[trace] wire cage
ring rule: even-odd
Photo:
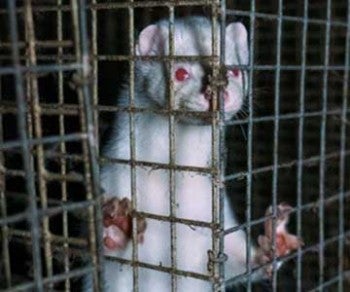
[[[0,226],[1,230],[0,291],[80,291],[84,275],[92,275],[94,291],[104,291],[103,271],[106,262],[122,260],[103,256],[102,214],[103,192],[100,187],[99,169],[108,163],[130,164],[131,168],[168,169],[171,177],[177,170],[198,172],[211,175],[213,187],[213,221],[203,225],[212,230],[213,241],[208,275],[201,275],[178,269],[174,260],[171,266],[156,265],[139,261],[136,256],[130,261],[123,261],[134,268],[135,291],[142,290],[137,280],[138,269],[154,269],[170,275],[172,280],[168,291],[177,291],[176,282],[179,277],[192,277],[211,282],[214,291],[344,291],[350,290],[350,189],[349,132],[350,0],[256,1],[182,0],[157,1],[137,0],[5,0],[0,2]],[[222,109],[213,110],[213,164],[209,169],[193,169],[174,164],[164,165],[139,161],[133,157],[128,161],[106,158],[101,150],[108,137],[113,117],[125,111],[132,116],[143,110],[131,106],[123,108],[115,106],[119,91],[126,78],[132,84],[132,73],[136,57],[132,52],[139,32],[148,25],[164,18],[172,20],[189,15],[205,15],[219,28],[232,21],[243,22],[249,31],[249,65],[244,68],[248,73],[248,92],[243,109],[230,122],[222,123]],[[273,269],[270,283],[253,281],[250,269],[244,274],[224,281],[224,265],[219,256],[223,253],[223,229],[222,204],[223,188],[230,198],[234,210],[242,224],[234,228],[246,231],[248,243],[254,243],[263,228],[266,207],[272,205],[275,210],[279,202],[287,202],[293,207],[289,228],[305,242],[299,249],[277,260],[285,263],[280,269]],[[169,216],[141,213],[147,220],[167,221],[171,226],[172,255],[176,254],[176,222],[200,227],[203,222],[182,221],[172,209]],[[221,54],[212,58],[214,76],[224,62]],[[169,124],[174,125],[177,112],[169,110]],[[133,193],[134,220],[139,216]],[[170,186],[169,201],[174,202],[174,192]],[[170,130],[170,148],[174,148],[172,134]],[[219,41],[214,46],[222,47]],[[170,56],[170,62],[177,59]]]

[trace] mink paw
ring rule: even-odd
[[[258,242],[259,246],[258,251],[256,257],[256,262],[259,266],[267,263],[273,260],[274,255],[277,257],[284,256],[297,249],[301,246],[303,246],[303,241],[295,235],[288,233],[287,226],[289,219],[289,215],[292,209],[292,207],[284,203],[282,203],[277,206],[277,217],[275,225],[275,250],[273,250],[273,221],[271,218],[266,221],[264,226],[265,234],[258,237]],[[265,269],[265,276],[269,278],[272,276],[272,272],[273,268],[272,265],[268,265]],[[272,207],[270,206],[266,211],[266,216],[272,215]]]
[[[107,249],[117,251],[125,248],[130,240],[132,236],[132,210],[131,201],[127,198],[119,199],[114,197],[106,200],[103,204],[103,224],[104,228],[103,237],[104,244]],[[144,233],[146,228],[146,224],[145,219],[141,218],[137,218],[137,242],[142,243],[144,239]]]

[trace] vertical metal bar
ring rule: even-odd
[[[97,60],[98,52],[98,25],[97,12],[95,9],[91,9],[91,18],[92,50],[92,57],[93,55],[92,64],[92,69],[91,71],[93,83],[92,84],[92,93],[93,121],[93,125],[95,125],[94,129],[93,129],[95,137],[99,137],[99,111],[96,109],[99,103],[98,94],[98,58]],[[95,146],[96,150],[96,157],[95,161],[97,162],[97,158],[99,154],[99,145],[97,142]],[[101,247],[100,248],[99,253],[100,263],[103,258]],[[99,232],[100,241],[102,239],[102,235],[100,230],[98,229],[102,227],[96,227],[97,232]],[[91,0],[91,4],[93,5],[97,3],[96,0]],[[96,221],[97,224],[100,224],[100,221]],[[102,213],[98,216],[102,218]],[[103,270],[101,270],[101,275],[103,274]],[[100,284],[100,287],[104,285]]]
[[[177,247],[176,243],[177,239],[176,229],[176,225],[174,222],[170,222],[171,236],[171,266],[173,270],[171,276],[171,292],[177,292],[177,276],[173,273],[177,268]],[[176,141],[175,122],[175,118],[173,113],[171,113],[168,118],[169,118],[169,162],[172,167],[176,164]],[[171,59],[170,64],[170,72],[173,72],[174,61],[173,59],[175,55],[174,30],[175,29],[174,22],[174,6],[169,6],[169,49]],[[171,168],[169,171],[170,193],[170,216],[174,219],[176,216],[176,186],[175,182],[176,178],[176,172]],[[169,78],[169,86],[170,90],[169,101],[169,110],[171,111],[175,109],[174,82],[170,75]]]
[[[131,110],[135,108],[135,64],[134,60],[129,60],[129,79],[130,89],[129,104],[130,110],[129,114],[130,136],[130,157],[131,163],[130,167],[131,175],[131,196],[132,206],[133,210],[137,210],[137,194],[136,183],[137,177],[135,159],[136,161],[135,126],[135,116],[133,110]],[[134,0],[129,0],[130,6],[128,7],[129,19],[129,54],[135,55],[134,47],[135,49],[134,28],[134,10],[132,6]],[[137,228],[133,228],[132,245],[132,262],[134,263],[138,261],[137,233]],[[135,264],[133,267],[133,291],[138,292],[139,288],[139,272],[138,268]],[[133,216],[133,222],[132,226],[137,226],[137,218]]]
[[[7,0],[10,31],[11,47],[13,66],[15,70],[15,82],[16,98],[18,110],[17,115],[17,125],[21,143],[21,149],[24,169],[26,174],[26,188],[29,199],[29,207],[30,215],[29,220],[31,224],[32,254],[33,259],[34,281],[34,289],[39,292],[43,291],[43,283],[41,263],[40,242],[40,222],[38,209],[36,203],[36,194],[33,161],[31,154],[31,149],[29,145],[27,129],[26,112],[27,111],[24,91],[23,86],[23,77],[20,68],[21,66],[20,61],[18,39],[18,33],[16,9],[16,1],[12,0]]]
[[[223,200],[224,193],[222,183],[224,179],[223,174],[221,174],[222,161],[221,154],[225,152],[222,151],[222,138],[224,141],[223,104],[223,98],[220,89],[216,83],[211,83],[214,93],[212,106],[213,110],[212,125],[212,166],[213,170],[212,177],[212,215],[213,225],[218,227],[213,228],[212,233],[212,244],[214,257],[219,259],[223,254],[223,236],[217,236],[217,230],[224,230],[223,221],[224,223]],[[212,76],[213,80],[218,80],[219,72],[222,61],[219,55],[221,54],[221,45],[224,40],[220,40],[221,31],[219,31],[220,26],[218,26],[219,12],[221,12],[221,5],[220,0],[213,1],[211,8],[212,10],[212,58],[211,62],[212,68]],[[224,282],[224,263],[219,260],[213,263],[213,291],[222,291]],[[225,19],[221,21],[225,22]]]
[[[213,111],[212,121],[211,125],[212,129],[212,134],[211,141],[212,145],[211,162],[213,169],[218,169],[218,135],[217,131],[218,115],[218,99],[217,90],[213,90],[214,92],[212,109]],[[212,74],[213,80],[218,75],[217,68],[219,65],[215,57],[217,46],[216,42],[218,38],[217,35],[217,10],[216,1],[213,1],[212,8],[212,55],[213,59],[211,63],[212,69]],[[219,200],[218,188],[214,181],[218,181],[218,174],[213,173],[212,174],[212,219],[214,224],[220,224],[219,211]],[[219,277],[219,269],[217,263],[213,262],[212,279],[212,291],[219,291],[221,287],[217,284],[217,280]],[[215,235],[215,228],[212,231],[212,245],[213,253],[214,257],[217,257],[219,252],[219,243]]]
[[[98,94],[98,58],[97,60],[98,52],[98,22],[97,13],[96,9],[91,9],[91,14],[92,42],[92,54],[93,58],[92,63],[92,78],[93,82],[92,87],[92,97],[94,112],[94,124],[96,125],[95,129],[95,133],[96,137],[99,137],[99,112],[97,109],[97,107],[99,103]],[[96,0],[91,0],[91,4],[93,5],[97,3]],[[99,148],[97,144],[97,155],[99,152]]]
[[[102,291],[104,287],[103,279],[104,271],[103,238],[102,233],[102,213],[100,179],[98,159],[97,151],[98,139],[95,135],[95,126],[93,118],[93,114],[92,103],[89,85],[85,81],[82,88],[84,100],[84,110],[86,129],[88,136],[88,152],[90,164],[92,191],[92,198],[93,196],[96,202],[94,212],[95,217],[94,219],[96,235],[96,244],[95,242],[97,253],[97,269],[98,291]],[[82,57],[82,66],[83,64],[82,76],[85,80],[89,78],[90,73],[88,39],[87,28],[86,10],[87,12],[86,0],[80,0],[80,10],[79,8],[80,16],[81,45]]]
[[[6,224],[1,226],[2,249],[1,254],[3,258],[2,259],[4,270],[6,285],[7,288],[10,288],[12,284],[11,266],[10,262],[9,243],[9,228]],[[4,154],[5,150],[0,151],[0,218],[7,218],[7,203],[5,195],[6,183],[5,162],[5,156]],[[1,145],[4,141],[3,115],[0,114],[0,143]],[[2,79],[0,75],[0,103],[2,100]]]
[[[248,274],[248,278],[247,289],[248,292],[252,290],[252,283],[250,275],[252,274],[251,255],[251,248],[252,244],[251,235],[251,228],[252,188],[253,178],[252,174],[253,166],[253,118],[254,114],[253,103],[253,90],[254,68],[254,52],[255,30],[255,0],[251,0],[250,15],[250,26],[249,49],[249,56],[248,97],[248,114],[249,112],[248,120],[247,155],[247,177],[246,196],[247,212],[246,210],[247,233],[246,265],[246,269]]]
[[[28,110],[27,115],[27,128],[28,138],[31,139],[32,139],[34,135],[33,114],[31,110]],[[26,93],[25,91],[25,96],[31,96],[30,79],[30,74],[26,74],[25,76],[24,74],[25,80],[25,87]],[[30,67],[30,63],[29,58],[25,58],[25,66]],[[25,38],[28,38],[27,34],[27,30],[25,30]]]
[[[349,92],[349,81],[350,59],[350,0],[347,0],[347,29],[345,41],[345,56],[344,65],[345,67],[343,81],[343,99],[342,106],[341,123],[340,146],[339,169],[339,200],[338,204],[339,208],[339,215],[338,230],[340,237],[338,243],[338,291],[340,292],[344,291],[344,242],[345,240],[344,235],[345,231],[344,220],[345,212],[344,208],[345,200],[345,172],[346,154],[345,156],[346,148],[346,143],[347,119],[348,98]]]
[[[225,109],[223,92],[223,88],[219,87],[218,93],[219,101],[219,125],[218,129],[219,133],[218,149],[219,153],[218,162],[219,192],[219,230],[224,230],[225,226],[224,221],[225,221],[224,206],[225,202],[223,197],[226,196],[225,185],[225,176],[226,162],[224,157],[225,149],[225,124],[224,126],[225,118]],[[224,68],[226,63],[226,0],[221,0],[219,4],[220,6],[220,33],[219,56],[220,68]],[[224,282],[225,280],[225,261],[219,261],[219,287],[221,290],[225,290]],[[218,237],[219,243],[219,250],[218,254],[220,259],[224,254],[224,236],[222,232]]]
[[[63,236],[65,240],[63,245],[64,255],[64,270],[66,273],[70,271],[69,262],[69,244],[68,237],[69,239],[68,226],[68,213],[64,210],[62,214]],[[60,106],[63,106],[65,101],[64,97],[63,76],[63,72],[59,70],[58,75],[58,102]],[[63,41],[63,27],[62,10],[58,8],[57,13],[57,37],[58,41]],[[64,179],[61,182],[61,199],[64,204],[68,201],[67,187],[67,183]],[[59,114],[59,134],[62,138],[65,134],[65,118],[64,114]],[[66,159],[63,156],[60,160],[60,172],[62,175],[66,175],[67,171]],[[62,46],[58,46],[57,59],[58,64],[61,65],[63,62],[63,50]],[[64,155],[66,152],[66,144],[61,141],[60,146],[60,153]],[[70,291],[70,280],[68,277],[65,281],[65,290],[66,292]],[[57,5],[60,6],[62,5],[62,0],[57,0]]]
[[[283,0],[279,0],[278,3],[277,31],[276,50],[276,60],[275,83],[274,113],[274,127],[273,150],[273,172],[272,191],[272,195],[273,223],[273,240],[272,245],[274,251],[276,248],[276,233],[275,233],[277,210],[278,183],[278,174],[279,148],[279,144],[278,140],[279,136],[279,122],[280,100],[280,80],[281,52],[282,30],[283,3]],[[272,285],[273,291],[277,291],[277,268],[276,253],[273,253],[273,264]]]
[[[324,266],[325,262],[324,257],[324,242],[325,238],[324,223],[324,210],[325,188],[325,183],[326,161],[325,157],[326,149],[326,130],[327,108],[328,86],[328,76],[329,54],[330,41],[331,15],[331,0],[327,0],[327,15],[325,35],[324,60],[323,82],[322,97],[322,113],[321,122],[320,145],[320,155],[319,178],[319,213],[318,211],[319,219],[319,285],[319,290],[323,291],[322,285],[324,281]]]
[[[86,4],[85,0],[79,0],[79,6],[77,0],[71,1],[73,27],[74,29],[75,51],[77,60],[82,63],[83,69],[79,71],[82,83],[78,90],[79,103],[84,106],[81,115],[81,131],[88,134],[87,141],[83,139],[82,144],[84,159],[84,163],[87,199],[96,201],[95,207],[88,208],[90,235],[89,233],[90,249],[92,257],[92,261],[95,267],[94,275],[94,291],[103,291],[104,287],[103,279],[104,259],[102,245],[102,211],[100,191],[99,180],[99,171],[96,147],[97,143],[94,130],[92,102],[91,100],[89,84],[87,82],[90,73],[88,44],[87,35]]]
[[[31,2],[31,0],[25,0],[25,23],[28,46],[28,56],[29,66],[37,66],[35,40],[35,32]],[[33,105],[33,112],[34,130],[35,138],[42,138],[42,133],[41,112],[38,87],[38,81],[35,74],[29,74],[30,98]],[[41,205],[44,210],[48,207],[47,189],[46,185],[45,176],[46,171],[45,166],[44,149],[42,144],[37,144],[37,164],[38,182],[40,197],[40,201]],[[53,268],[51,242],[51,236],[48,217],[44,217],[42,222],[43,234],[43,240],[47,277],[53,277]],[[51,282],[49,288],[53,287]]]
[[[305,82],[306,68],[305,70],[306,63],[307,41],[308,15],[308,0],[304,0],[303,19],[302,39],[301,50],[301,65],[300,80],[299,107],[300,119],[299,117],[298,140],[297,182],[297,236],[302,239],[302,214],[303,190],[302,191],[303,184],[303,160],[304,150],[303,146],[304,136],[304,124],[305,102]],[[302,275],[302,250],[299,246],[297,257],[297,291],[302,292],[302,283],[301,279]]]

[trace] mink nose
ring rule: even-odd
[[[210,102],[213,98],[213,92],[208,86],[203,93],[206,100],[208,100]],[[224,102],[225,100],[225,103],[228,98],[228,93],[225,89],[224,94]]]
[[[213,96],[213,92],[212,91],[208,86],[203,93],[206,100],[211,101]]]

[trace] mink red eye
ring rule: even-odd
[[[228,71],[230,76],[237,77],[235,78],[239,77],[240,73],[240,70],[238,68],[235,68],[231,69]]]
[[[180,68],[175,71],[175,77],[177,81],[181,81],[180,82],[185,80],[189,78],[189,74],[187,70],[183,68]]]

